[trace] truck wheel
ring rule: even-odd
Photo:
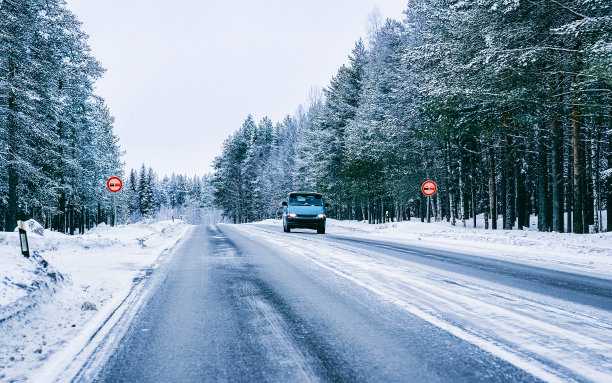
[[[322,227],[317,229],[317,233],[320,234],[325,234],[325,228],[324,226]]]

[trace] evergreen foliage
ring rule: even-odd
[[[221,217],[214,204],[214,192],[211,175],[188,177],[181,174],[172,174],[171,177],[165,176],[160,180],[152,168],[147,168],[143,163],[139,173],[132,168],[128,181],[121,192],[122,199],[118,214],[120,223],[137,222],[143,220],[181,219],[192,224],[207,224],[219,221]]]
[[[121,151],[113,131],[113,120],[103,100],[93,93],[93,83],[101,76],[103,69],[90,52],[86,35],[81,29],[80,23],[61,0],[2,0],[0,7],[0,230],[13,230],[18,219],[24,220],[32,217],[54,229],[71,233],[85,229],[109,219],[112,209],[112,198],[106,188],[106,181],[110,176],[122,176]]]
[[[271,130],[269,120],[256,125],[250,115],[240,129],[226,140],[222,154],[214,162],[215,201],[234,222],[247,222],[268,217],[278,217],[281,199],[290,191],[300,189],[316,190],[325,194],[332,206],[330,216],[341,219],[360,219],[374,223],[426,217],[426,200],[420,192],[421,182],[433,178],[440,187],[430,206],[434,219],[475,225],[478,214],[484,214],[487,227],[495,229],[500,215],[504,229],[529,227],[529,214],[538,215],[538,230],[582,233],[612,229],[612,80],[612,3],[601,0],[529,1],[486,0],[477,2],[428,0],[409,0],[403,21],[373,22],[367,42],[358,41],[346,65],[342,66],[324,91],[324,100],[316,99]],[[608,227],[602,227],[601,212],[607,209]]]

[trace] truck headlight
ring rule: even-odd
[[[287,217],[296,217],[296,213],[287,213]]]
[[[318,216],[316,217],[323,219],[321,218],[326,218],[326,215],[324,214],[318,214]]]

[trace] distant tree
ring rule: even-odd
[[[148,171],[143,163],[140,171],[139,180],[139,199],[140,213],[142,217],[147,218],[152,218],[154,211],[153,198],[153,194],[152,171]]]

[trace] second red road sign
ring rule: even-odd
[[[122,186],[122,181],[117,177],[112,177],[108,179],[107,184],[107,188],[112,192],[117,192],[121,190]]]
[[[428,180],[429,181],[425,181],[422,185],[422,193],[427,196],[431,196],[435,194],[437,190],[437,186],[435,182]]]

